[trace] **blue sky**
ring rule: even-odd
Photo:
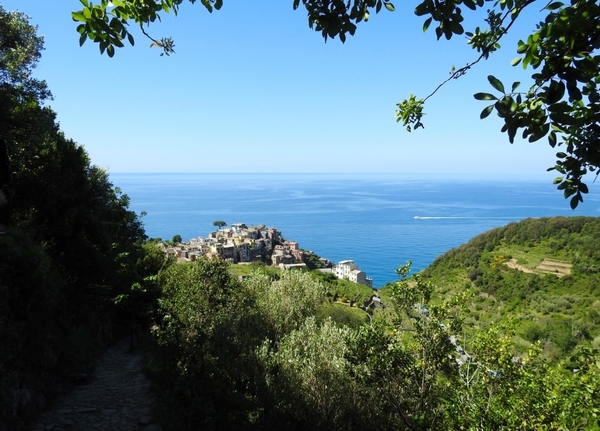
[[[210,14],[199,4],[184,4],[178,17],[168,16],[149,29],[155,37],[170,36],[175,40],[176,55],[163,58],[140,33],[136,38],[136,46],[118,50],[114,58],[100,55],[96,45],[88,41],[81,49],[70,12],[79,9],[79,1],[1,0],[5,9],[26,12],[45,38],[45,49],[36,75],[46,80],[55,97],[51,104],[66,135],[85,146],[93,162],[111,172],[206,172],[457,173],[491,177],[552,179],[555,175],[544,171],[553,164],[555,151],[544,140],[536,143],[518,142],[512,145],[500,131],[501,121],[494,115],[483,121],[478,118],[486,103],[473,100],[474,92],[491,90],[485,76],[492,73],[505,82],[527,81],[528,72],[510,66],[518,38],[527,36],[538,18],[526,16],[492,59],[479,64],[466,76],[445,86],[426,106],[425,129],[409,133],[394,119],[395,104],[412,93],[422,98],[448,77],[452,65],[459,68],[477,56],[466,44],[466,38],[437,41],[433,31],[422,33],[422,19],[411,13],[417,3],[397,4],[394,14],[384,11],[359,26],[357,33],[343,44],[337,40],[323,41],[319,33],[309,30],[304,10],[292,11],[292,1],[226,0],[222,10]]]

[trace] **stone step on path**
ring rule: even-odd
[[[154,400],[150,392],[150,383],[143,373],[144,354],[137,352],[130,352],[129,338],[119,342],[110,348],[97,360],[94,374],[88,383],[79,386],[65,396],[50,410],[44,413],[30,430],[33,431],[163,431],[159,425],[151,423],[151,410]]]

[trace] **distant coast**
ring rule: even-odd
[[[165,253],[180,262],[189,262],[205,256],[210,259],[219,258],[234,264],[246,264],[254,262],[259,262],[285,270],[299,269],[304,270],[317,270],[334,274],[338,278],[372,287],[372,279],[366,276],[365,272],[360,270],[353,260],[344,260],[335,265],[329,260],[318,256],[311,251],[301,249],[298,242],[285,240],[280,230],[261,224],[255,226],[242,223],[235,223],[228,227],[224,221],[216,221],[212,224],[218,229],[209,233],[207,237],[192,238],[189,242],[162,242]]]

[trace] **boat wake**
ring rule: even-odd
[[[459,219],[476,218],[474,217],[469,217],[449,216],[415,216],[412,218],[417,219]]]
[[[418,215],[413,217],[414,219],[425,220],[449,219],[490,219],[507,218],[505,217],[489,217],[467,216],[418,216]]]

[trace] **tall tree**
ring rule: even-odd
[[[17,12],[8,12],[0,4],[0,101],[0,166],[0,233],[5,233],[9,225],[12,175],[9,152],[12,146],[13,136],[19,129],[30,129],[24,127],[31,118],[21,115],[26,101],[33,102],[46,99],[51,96],[44,82],[33,78],[32,73],[43,49],[43,39],[36,34],[36,28],[30,24],[24,14]]]
[[[8,148],[4,139],[0,138],[0,235],[6,232],[8,228],[10,216],[10,187],[12,180],[12,172],[10,166],[8,155]]]
[[[218,227],[216,228],[220,229],[227,225],[227,223],[223,221],[219,220],[213,222],[213,226]]]
[[[37,28],[29,23],[26,15],[19,12],[8,12],[0,4],[0,90],[22,98],[48,99],[50,95],[45,82],[32,78],[32,73],[41,55],[43,48],[43,38],[37,35]],[[1,114],[6,115],[7,112],[3,110]]]
[[[60,131],[53,111],[43,104],[51,96],[45,83],[31,76],[43,48],[43,41],[25,15],[5,11],[0,5],[0,139],[7,146],[0,159],[2,171],[2,196],[6,196],[7,177],[11,177],[11,226],[0,238],[0,337],[3,346],[0,360],[0,428],[21,429],[25,410],[33,407],[42,392],[45,397],[55,395],[58,380],[69,373],[86,371],[98,346],[112,336],[112,329],[129,320],[154,294],[144,279],[156,272],[164,262],[164,253],[143,244],[145,233],[139,217],[129,209],[129,198],[111,183],[106,172],[92,164],[84,148],[68,138]],[[114,306],[125,297],[128,307]],[[6,171],[6,157],[10,163],[10,172]]]
[[[572,0],[568,3],[550,1],[541,3],[533,0],[451,0],[447,1],[423,0],[415,8],[415,14],[423,18],[425,31],[433,24],[437,38],[450,39],[454,36],[465,34],[471,47],[477,51],[474,61],[452,72],[451,77],[424,98],[411,97],[397,104],[396,117],[409,131],[423,126],[424,104],[446,82],[463,76],[474,66],[500,48],[500,43],[526,9],[541,9],[546,15],[531,34],[523,34],[517,48],[518,57],[512,63],[530,70],[533,84],[527,90],[520,90],[518,81],[506,86],[497,78],[490,75],[489,80],[495,93],[481,92],[474,95],[477,100],[492,101],[481,113],[481,119],[495,112],[505,121],[502,129],[512,144],[518,132],[531,142],[546,138],[551,147],[559,149],[556,164],[548,169],[560,173],[555,182],[574,209],[588,191],[583,176],[600,168],[600,149],[598,145],[600,95],[598,91],[600,59],[596,52],[600,46],[600,6],[593,0]],[[159,19],[161,13],[178,13],[182,0],[156,0],[141,2],[130,0],[111,2],[103,0],[98,5],[82,0],[84,7],[71,15],[81,24],[77,27],[82,45],[88,38],[98,43],[101,52],[113,57],[116,47],[123,47],[125,39],[133,45],[134,37],[128,24],[133,23],[167,55],[174,53],[174,42],[169,38],[154,38],[146,31],[149,25]],[[384,0],[293,0],[293,9],[303,5],[307,13],[309,26],[322,34],[325,39],[339,37],[342,42],[350,35],[354,35],[358,24],[383,9],[395,11],[394,4]],[[471,12],[479,22],[483,7],[487,10],[481,23],[469,32],[463,27],[464,15]],[[202,5],[210,12],[222,8],[223,0],[201,0]]]

